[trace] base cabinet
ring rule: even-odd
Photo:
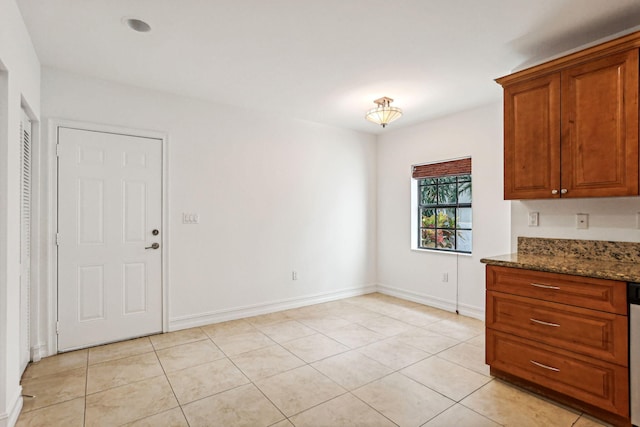
[[[512,335],[498,332],[487,335],[487,363],[498,370],[517,376],[546,388],[557,391],[609,412],[623,416],[629,414],[628,383],[628,368],[571,353]]]
[[[626,283],[487,265],[486,340],[486,361],[494,375],[512,380],[524,386],[621,426],[629,426],[628,316],[621,303],[626,295]],[[574,299],[579,305],[567,298],[567,294],[575,293],[581,297]],[[591,302],[587,295],[594,296]],[[601,307],[611,307],[607,311]]]

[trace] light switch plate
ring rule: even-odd
[[[538,227],[539,225],[539,212],[529,212],[528,215],[528,226],[531,227]]]
[[[199,214],[195,213],[183,213],[183,224],[198,224],[199,222]]]

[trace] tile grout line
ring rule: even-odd
[[[349,348],[349,350],[332,355],[307,364],[307,365],[314,369],[329,380],[334,383],[346,390],[346,392],[325,401],[317,404],[300,412],[302,413],[342,396],[348,394],[352,396],[360,401],[382,416],[387,419],[394,424],[398,425],[397,424],[366,402],[361,399],[357,395],[353,393],[354,390],[346,389],[337,383],[315,367],[310,363],[316,363],[347,352],[354,351],[361,355],[382,365],[392,369],[394,369],[376,360],[371,358],[366,355],[359,352],[358,349],[380,342],[382,342],[396,337],[402,333],[394,334],[390,336],[387,336],[381,333],[368,328],[360,323],[356,321],[357,322],[348,321],[352,324],[361,326],[370,331],[378,334],[383,336],[383,338],[373,342],[356,347],[351,347],[343,342],[338,341],[324,332],[318,330],[318,334],[319,333],[329,339],[336,341]],[[428,355],[428,356],[415,362],[412,364],[402,367],[391,372],[376,379],[370,381],[360,386],[355,390],[362,388],[369,384],[373,383],[381,379],[397,373],[404,376],[404,377],[414,381],[413,379],[408,377],[399,372],[407,367],[420,362],[429,358],[434,355],[421,349],[417,349],[422,351]],[[396,319],[391,316],[379,313],[381,314],[375,318],[387,317],[386,318],[395,320],[411,327],[419,327],[420,329],[424,329],[422,327],[409,324],[399,319]],[[444,397],[454,402],[453,406],[457,403],[453,399],[449,399],[448,397],[438,393]],[[461,341],[454,345],[458,345]],[[418,384],[425,385],[418,382]],[[438,391],[432,390],[436,393]],[[300,322],[300,323],[304,324],[304,322]],[[427,387],[431,390],[431,388]],[[436,416],[440,414],[436,414]]]
[[[191,426],[188,419],[181,404],[169,379],[166,371],[164,366],[161,361],[157,353],[158,349],[157,351],[151,342],[154,349],[154,353],[156,357],[164,375],[165,380],[166,380],[179,407],[187,426]],[[144,417],[140,419],[148,418],[149,417]]]
[[[238,371],[242,373],[242,374],[249,382],[244,384],[238,385],[222,391],[217,392],[213,394],[196,399],[184,404],[186,405],[212,397],[250,384],[254,386],[279,412],[283,415],[284,419],[288,420],[288,417],[271,401],[253,381],[245,372],[240,369],[227,353],[217,344],[215,343],[214,339],[210,336],[204,331],[202,331],[207,337],[207,339],[213,343],[220,351],[224,356],[224,357],[217,360],[227,359]],[[186,420],[189,425],[188,420],[184,412],[183,405],[178,401],[177,397],[174,391],[174,396],[175,396]],[[194,367],[195,366],[189,366],[191,367],[186,368],[176,371],[177,372]],[[173,387],[167,377],[167,380],[172,388],[173,392]],[[196,366],[201,366],[205,364],[200,364]],[[199,341],[204,341],[203,339]],[[265,346],[261,348],[266,348]],[[254,351],[253,349],[249,351]],[[282,420],[277,422],[284,421]]]
[[[505,425],[498,421],[488,416],[478,412],[474,409],[463,404],[462,401],[464,400],[473,394],[488,386],[490,384],[496,381],[496,377],[492,377],[491,381],[488,382],[477,389],[472,393],[466,396],[457,403],[459,404],[467,409],[472,411],[477,414],[485,418],[490,420],[495,423],[502,426]]]
[[[367,383],[360,386],[353,390],[350,390],[338,384],[333,380],[329,377],[310,364],[308,365],[317,371],[328,379],[336,384],[346,390],[346,392],[327,400],[327,401],[320,403],[302,411],[299,413],[302,413],[314,407],[319,406],[330,401],[342,396],[348,394],[352,396],[357,399],[388,420],[397,426],[398,424],[394,422],[385,415],[355,394],[352,392],[364,387],[367,385],[386,377],[395,373],[395,371],[385,375],[379,378],[372,380]]]
[[[352,393],[352,390],[346,389],[313,366],[312,363],[316,363],[351,351],[355,351],[359,348],[365,347],[369,344],[353,348],[329,336],[324,332],[305,324],[303,321],[295,320],[299,323],[316,331],[319,334],[348,348],[346,350],[311,362],[301,359],[306,364],[301,366],[269,376],[260,379],[267,378],[297,369],[303,366],[309,367],[324,377],[331,382],[346,391],[345,392],[324,401],[318,403],[312,406],[292,415],[290,417],[284,414],[280,408],[264,394],[264,392],[251,380],[253,385],[262,393],[264,397],[272,403],[285,417],[289,422],[293,424],[290,418],[324,404],[340,397],[348,394],[362,402],[368,406],[377,413],[384,417],[386,419],[388,419],[385,415],[381,413],[376,409],[372,407],[367,403],[363,401],[356,395]],[[301,358],[283,345],[286,342],[294,341],[299,338],[294,338],[283,343],[277,342],[275,343],[294,356],[300,359]],[[347,321],[351,324],[355,324],[360,326],[364,326],[356,322],[352,322],[345,319]],[[380,379],[380,378],[370,381],[368,384]],[[365,327],[364,328],[376,333],[375,331]],[[397,371],[395,371],[382,377],[383,378]],[[388,338],[387,337],[377,341],[378,342]],[[390,423],[397,424],[389,419]],[[365,354],[363,356],[368,358]],[[367,384],[360,386],[363,387]],[[315,335],[313,334],[308,336]],[[231,361],[235,364],[235,362]],[[299,337],[304,338],[306,337]]]
[[[251,385],[257,389],[266,400],[270,402],[273,407],[277,409],[282,415],[284,419],[272,424],[276,424],[285,420],[292,424],[294,423],[290,419],[290,417],[285,414],[282,409],[275,404],[264,392],[255,382],[255,381],[246,374],[231,358],[232,357],[226,356],[236,368],[245,375],[250,382]],[[288,349],[279,343],[274,341],[274,345],[273,346],[277,345],[297,358],[309,366],[307,362],[294,354]],[[259,378],[259,380],[269,378],[273,376],[292,371],[301,367],[306,365],[303,365],[272,375],[263,378]],[[255,349],[239,354],[239,355],[253,351],[257,351]],[[256,328],[260,333],[265,333]],[[224,351],[221,349],[225,355]]]
[[[409,367],[435,356],[475,373],[485,376],[486,375],[451,360],[438,356],[440,354],[450,349],[472,340],[481,335],[480,333],[469,338],[461,339],[456,338],[457,343],[451,346],[434,353],[426,351],[407,342],[402,342],[415,349],[425,353],[425,357],[408,365],[396,369],[392,368],[361,352],[362,348],[396,338],[404,332],[395,333],[388,336],[369,328],[362,324],[363,320],[358,320],[354,321],[341,317],[332,310],[339,310],[339,307],[333,306],[324,313],[317,316],[334,316],[343,320],[349,324],[344,326],[357,325],[364,329],[380,335],[380,337],[369,343],[352,347],[327,335],[333,331],[324,332],[307,325],[303,321],[296,317],[291,317],[260,325],[259,323],[254,324],[247,322],[250,325],[258,332],[273,341],[271,345],[259,348],[254,350],[250,350],[231,356],[219,347],[212,336],[205,332],[204,327],[188,328],[191,329],[197,329],[203,334],[205,338],[175,344],[159,349],[151,342],[152,347],[157,361],[160,365],[165,379],[169,384],[175,399],[187,424],[189,424],[182,404],[178,401],[176,393],[170,381],[166,370],[160,359],[159,351],[208,340],[218,349],[223,356],[215,360],[227,359],[244,376],[248,383],[233,387],[193,401],[188,404],[233,390],[249,384],[258,389],[262,396],[274,406],[285,419],[274,423],[277,424],[285,420],[291,422],[290,417],[284,414],[280,408],[258,387],[255,381],[257,381],[304,367],[309,367],[332,383],[342,388],[344,392],[322,402],[318,403],[291,416],[295,416],[322,405],[330,401],[346,395],[350,395],[370,408],[376,413],[393,422],[382,413],[354,394],[355,391],[372,383],[388,376],[398,373],[404,377],[425,387],[441,395],[454,402],[453,405],[430,418],[426,423],[437,417],[448,409],[458,404],[467,409],[487,419],[491,419],[460,403],[469,396],[494,381],[492,376],[489,381],[477,389],[471,392],[457,401],[446,396],[410,377],[400,372]],[[337,383],[313,365],[324,360],[350,352],[354,352],[365,358],[378,363],[387,368],[391,368],[392,371],[378,378],[361,385],[352,390],[346,388]],[[254,381],[236,364],[232,357],[237,357],[250,352],[277,346],[281,349],[297,359],[302,361],[303,365],[274,374],[258,378]],[[317,334],[345,346],[346,349],[320,359],[308,362],[298,356],[289,349],[283,345],[289,342],[314,335]],[[288,321],[294,321],[305,327],[315,331],[313,335],[306,335],[289,340],[280,342],[275,340],[265,332],[265,329]],[[362,310],[366,310],[377,316],[374,318],[379,319],[384,317],[403,324],[409,327],[432,332],[425,328],[428,326],[431,327],[435,323],[449,319],[443,319],[423,325],[416,325],[405,321],[392,315],[374,311],[360,304],[349,302],[344,302],[350,305],[355,309]],[[83,422],[86,426],[87,404],[88,391],[89,373],[89,351],[87,351],[86,359],[85,372],[84,417]],[[111,362],[139,355],[144,353],[139,353],[132,356],[127,356],[116,359],[105,361],[99,363],[104,363]],[[209,362],[199,363],[199,364],[178,370],[178,371],[191,368],[202,365]],[[149,379],[149,378],[125,384],[126,385],[131,384]],[[578,418],[572,425],[579,421],[581,414],[578,414]],[[109,390],[121,386],[116,386],[101,391]],[[153,414],[140,419],[142,419],[158,414]],[[399,304],[398,307],[404,307]],[[470,326],[464,324],[461,326]],[[386,302],[382,298],[381,301]]]

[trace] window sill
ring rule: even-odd
[[[411,251],[420,252],[435,253],[439,254],[454,255],[466,256],[470,257],[473,256],[473,253],[460,252],[454,251],[447,251],[428,249],[411,247]]]

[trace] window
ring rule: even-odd
[[[412,217],[415,243],[411,246],[417,249],[423,249],[461,253],[472,253],[472,191],[471,158],[461,159],[416,166],[413,167],[413,183],[412,187],[414,200]]]

